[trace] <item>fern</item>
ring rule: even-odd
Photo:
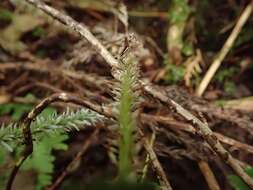
[[[99,119],[103,117],[95,112],[94,112],[87,109],[82,109],[80,110],[75,112],[68,110],[62,114],[57,116],[56,112],[51,115],[52,116],[46,117],[37,117],[35,121],[36,122],[33,122],[31,126],[33,135],[34,134],[43,132],[51,134],[53,132],[59,132],[57,131],[64,132],[68,132],[74,130],[80,131],[78,130],[84,125],[90,125],[94,123]]]
[[[12,145],[15,140],[17,142],[15,143],[20,143],[20,140],[22,136],[22,132],[20,128],[19,127],[18,128],[16,123],[12,124],[10,124],[6,126],[3,123],[0,129],[0,145],[5,148],[12,153],[13,149]]]
[[[56,112],[48,116],[38,116],[35,121],[31,125],[32,133],[35,139],[38,140],[42,138],[46,134],[65,133],[74,130],[79,130],[84,125],[88,125],[92,124],[98,120],[102,118],[102,116],[92,111],[86,109],[82,109],[75,112],[67,110],[67,111],[60,115],[57,115]],[[16,123],[12,123],[6,126],[2,125],[0,129],[0,145],[6,148],[10,151],[12,151],[14,146],[22,141],[23,135],[21,130]]]
[[[52,153],[53,150],[67,150],[68,146],[63,142],[68,139],[68,135],[57,132],[52,136],[46,136],[41,139],[41,141],[35,143],[34,146],[34,151],[33,153],[24,164],[22,167],[23,170],[32,170],[36,171],[37,174],[35,190],[40,190],[44,189],[44,187],[50,184],[51,184],[53,171],[54,171],[54,167],[53,162],[55,161],[55,157]]]
[[[53,162],[55,161],[55,157],[52,153],[53,150],[66,150],[68,147],[64,142],[68,139],[68,135],[66,133],[74,130],[78,130],[85,125],[90,125],[101,119],[103,117],[95,112],[86,109],[82,109],[75,111],[70,111],[68,108],[66,112],[59,115],[56,112],[53,108],[47,108],[44,112],[39,115],[31,125],[32,133],[35,140],[33,153],[24,164],[21,169],[26,170],[31,170],[36,171],[37,175],[35,187],[36,190],[41,190],[51,183],[52,179],[52,175],[54,170]],[[2,125],[0,129],[0,145],[5,148],[9,151],[13,151],[14,147],[18,153],[20,148],[16,145],[22,142],[23,135],[20,127],[16,123],[12,123],[7,125]],[[0,163],[4,163],[6,156],[0,155]],[[4,150],[0,148],[0,153]]]
[[[119,144],[119,177],[122,179],[127,179],[131,173],[133,152],[133,133],[136,127],[135,119],[133,113],[135,109],[137,97],[136,90],[138,86],[138,72],[137,63],[133,60],[129,60],[122,62],[120,66],[121,70],[120,75],[120,82],[119,86],[116,90],[116,100],[118,104],[117,108],[118,112],[118,121],[120,129],[120,133],[121,137]]]

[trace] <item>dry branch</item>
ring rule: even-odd
[[[219,184],[218,183],[210,167],[207,162],[203,161],[199,161],[198,164],[200,169],[204,176],[206,180],[210,190],[220,190]]]
[[[221,64],[221,63],[225,57],[232,47],[234,43],[242,28],[248,19],[253,9],[253,2],[252,0],[244,10],[237,22],[229,37],[228,38],[222,48],[218,54],[218,55],[214,60],[211,65],[200,84],[196,92],[196,93],[198,96],[202,96],[203,93],[207,87],[211,80],[214,75]]]
[[[145,114],[141,114],[141,117],[144,118],[144,121],[149,119],[149,120],[157,122],[161,124],[165,124],[166,126],[175,130],[180,130],[188,132],[192,134],[195,134],[196,132],[195,128],[192,125],[177,121],[171,118],[163,116],[156,116]],[[253,146],[238,141],[229,137],[228,137],[216,132],[214,132],[214,134],[217,138],[218,140],[224,144],[226,144],[234,147],[234,148],[242,150],[249,153],[253,154]]]
[[[164,171],[152,147],[148,141],[147,138],[143,137],[144,144],[144,146],[147,151],[151,161],[153,167],[157,173],[157,175],[159,179],[161,185],[161,189],[164,190],[172,190],[172,188],[169,181],[168,180]],[[144,136],[140,129],[139,131],[139,132]]]

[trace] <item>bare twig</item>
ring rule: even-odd
[[[253,147],[251,145],[240,142],[229,137],[223,135],[219,133],[214,133],[217,138],[223,143],[230,145],[234,147],[248,152],[249,153],[253,154]]]
[[[220,190],[219,184],[218,183],[210,167],[207,162],[203,161],[199,161],[198,164],[200,169],[206,180],[210,190]]]
[[[25,92],[35,87],[39,87],[43,89],[52,91],[52,92],[56,93],[65,92],[62,90],[57,88],[46,83],[40,82],[34,82],[32,83],[28,83],[28,84],[21,87],[16,90],[12,95],[12,96],[16,96],[23,92]]]
[[[142,171],[141,181],[143,182],[146,178],[146,177],[148,170],[149,166],[150,158],[149,154],[146,155],[145,164]],[[156,136],[155,132],[153,132],[150,139],[149,143],[152,148],[153,148],[153,146]]]
[[[253,181],[250,176],[249,177],[228,151],[225,150],[208,126],[178,104],[159,91],[156,91],[150,83],[142,81],[140,81],[145,91],[165,104],[175,109],[177,113],[184,117],[188,122],[192,122],[196,129],[198,133],[212,148],[226,163],[230,165],[233,170],[253,189]],[[88,29],[86,26],[80,24],[68,16],[38,0],[25,0],[32,4],[57,20],[64,24],[70,29],[78,33],[82,37],[89,41],[89,42],[93,47],[107,62],[113,69],[118,68],[119,61],[112,56],[112,55],[97,39]],[[112,72],[112,74],[117,80],[119,76],[117,72]]]
[[[162,124],[164,124],[168,127],[172,128],[173,129],[185,131],[190,133],[195,134],[196,132],[195,128],[192,125],[177,121],[171,118],[163,116],[155,116],[147,114],[141,114],[141,117],[143,117],[145,122],[145,119],[148,119],[153,120]],[[226,144],[232,146],[236,148],[247,152],[253,154],[253,146],[251,146],[248,144],[243,143],[229,137],[228,137],[216,132],[214,132],[215,137],[216,136],[218,140],[224,144]]]
[[[77,72],[61,68],[61,69],[50,64],[53,62],[49,62],[48,64],[39,59],[35,61],[37,62],[35,63],[31,62],[9,62],[1,63],[0,66],[0,71],[4,71],[9,69],[12,70],[17,70],[17,69],[21,70],[25,70],[34,71],[42,73],[48,73],[56,75],[69,77],[71,78],[85,81],[87,83],[92,84],[92,87],[100,88],[101,90],[101,84],[104,88],[104,84],[109,82],[105,77],[101,77],[101,76],[98,78],[92,75],[93,74],[88,74],[84,72]],[[36,63],[38,63],[40,64],[36,64]]]
[[[221,63],[227,54],[230,50],[234,43],[242,28],[248,19],[253,9],[253,1],[251,1],[244,10],[237,22],[229,37],[228,38],[220,51],[217,56],[212,63],[204,77],[199,86],[197,89],[196,93],[198,96],[202,96],[203,93],[207,87],[211,80],[214,75],[221,64]]]
[[[139,129],[138,131],[142,137],[144,145],[145,148],[148,154],[153,167],[157,173],[158,178],[160,182],[161,188],[163,190],[172,190],[172,188],[162,167],[151,145],[147,139],[146,137],[145,139],[143,132]]]

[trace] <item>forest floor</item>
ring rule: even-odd
[[[253,8],[251,1],[219,0],[209,1],[183,0],[159,1],[149,0],[127,1],[79,0],[68,0],[60,1],[46,0],[47,4],[83,24],[115,58],[120,58],[128,50],[134,55],[139,67],[139,79],[152,85],[151,93],[142,83],[138,90],[139,96],[137,124],[144,134],[136,139],[137,152],[134,159],[134,165],[137,175],[142,176],[144,172],[148,180],[158,184],[163,180],[163,173],[173,189],[180,190],[208,190],[248,189],[231,166],[235,162],[249,173],[253,174],[253,98],[253,71],[252,66],[253,50],[253,18],[250,14]],[[86,40],[68,25],[59,23],[56,19],[24,1],[12,0],[1,0],[0,5],[0,124],[13,122],[22,123],[29,111],[45,98],[53,94],[65,92],[73,96],[79,97],[95,106],[113,106],[116,101],[114,91],[119,85],[110,60],[93,46],[91,40]],[[114,179],[117,175],[117,147],[115,143],[118,137],[113,119],[106,120],[54,139],[42,139],[41,144],[35,145],[32,157],[18,174],[14,182],[14,189],[28,190],[33,189],[83,189],[95,179]],[[14,162],[21,150],[16,150],[10,153],[0,150],[0,186],[4,188]],[[190,119],[171,104],[172,99],[200,120],[201,124],[207,124],[213,132],[210,140],[196,127],[195,119]],[[63,113],[67,108],[74,109],[80,107],[70,103],[56,102],[46,109],[47,114],[54,112]],[[225,158],[219,154],[211,142],[216,139],[233,157],[233,162],[226,162]],[[216,62],[218,66],[209,81],[205,75]],[[131,50],[131,40],[129,34],[138,42],[138,48]],[[145,163],[147,152],[159,159]],[[149,150],[143,142],[143,138],[149,142]],[[169,104],[161,98],[161,94],[168,98]],[[157,169],[157,162],[162,168]],[[144,169],[148,165],[146,173]],[[244,14],[244,18],[239,17]]]

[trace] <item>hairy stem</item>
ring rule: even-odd
[[[126,66],[124,71],[122,73],[120,88],[119,107],[118,109],[119,113],[118,120],[120,128],[120,134],[121,136],[119,150],[120,148],[119,157],[119,177],[122,179],[127,179],[131,171],[132,166],[131,165],[132,163],[133,151],[132,145],[133,147],[133,136],[132,134],[135,128],[135,123],[134,118],[132,114],[132,109],[134,98],[134,94],[132,90],[131,77],[132,73],[131,72],[131,65],[127,63],[125,63],[129,65],[127,66]]]

